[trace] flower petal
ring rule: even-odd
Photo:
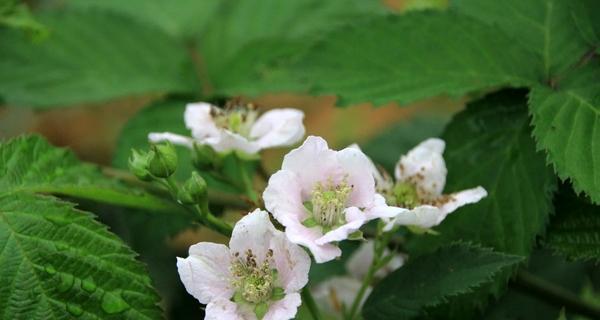
[[[302,200],[308,199],[316,183],[321,181],[325,181],[329,178],[335,178],[339,176],[341,172],[339,166],[336,156],[336,152],[329,148],[326,141],[322,138],[313,136],[309,136],[301,146],[291,151],[285,155],[282,165],[282,170],[286,170],[294,172],[298,176],[302,190]]]
[[[431,199],[440,196],[445,185],[447,170],[442,154],[446,144],[443,140],[435,138],[430,138],[419,144],[400,159],[395,168],[395,176],[398,181],[410,181],[418,185],[417,191],[422,199]]]
[[[231,253],[240,253],[241,256],[248,250],[252,250],[253,255],[257,257],[257,262],[262,262],[265,257],[270,246],[271,239],[276,229],[274,227],[270,220],[267,212],[259,209],[258,208],[241,219],[235,224],[230,241],[229,245]]]
[[[380,170],[379,170],[371,159],[367,157],[368,161],[368,168],[375,180],[375,184],[376,190],[387,190],[393,188],[393,182],[390,177],[390,179],[385,179]],[[362,151],[358,144],[352,144],[346,148],[351,148],[360,150],[362,153]]]
[[[231,261],[230,251],[225,245],[206,242],[201,242],[190,247],[188,258],[177,258],[177,266],[180,277],[187,291],[201,303],[206,304],[217,298],[229,299],[233,294],[234,290],[231,285],[231,276],[229,268]]]
[[[345,218],[347,223],[332,230],[328,232],[321,237],[315,240],[316,245],[322,245],[333,242],[341,241],[347,239],[350,234],[360,229],[361,226],[367,221],[365,213],[356,207],[350,207],[345,209]]]
[[[308,283],[308,273],[310,268],[311,262],[310,258],[306,252],[299,246],[289,241],[284,233],[276,230],[273,238],[272,238],[270,247],[274,253],[273,257],[275,265],[278,271],[278,276],[286,293],[291,293],[296,292],[303,288]]]
[[[268,184],[263,194],[263,200],[265,204],[265,208],[284,226],[297,222],[301,222],[308,216],[301,197],[302,190],[298,176],[294,172],[285,170],[280,170],[269,178]]]
[[[349,274],[357,279],[363,279],[366,275],[374,257],[375,245],[375,241],[369,240],[362,243],[360,247],[355,251],[352,254],[346,263],[346,268]],[[384,277],[388,274],[401,267],[404,263],[404,258],[399,254],[395,254],[388,263],[376,272],[375,276],[380,279]],[[387,255],[391,252],[385,248],[384,255]]]
[[[318,227],[308,228],[298,222],[287,226],[285,230],[286,235],[291,242],[307,247],[311,252],[314,258],[317,263],[323,263],[334,259],[340,256],[342,252],[337,246],[330,244],[319,245],[315,243],[316,239],[320,238],[322,234]]]
[[[217,108],[217,107],[205,102],[200,102],[194,103],[187,104],[184,114],[184,120],[186,127],[192,131],[192,136],[201,142],[208,137],[216,137],[220,136],[220,129],[215,125],[214,120],[211,114],[211,110]]]
[[[406,212],[404,212],[391,219],[390,223],[385,226],[384,231],[388,231],[395,225],[399,225],[418,226],[424,228],[430,228],[437,225],[445,218],[445,214],[438,208],[434,206],[427,205],[423,205]]]
[[[158,143],[168,141],[176,145],[181,145],[187,147],[191,149],[193,146],[194,141],[192,138],[168,132],[162,133],[150,133],[148,136],[149,141],[152,143]]]
[[[483,198],[487,196],[487,191],[482,187],[480,186],[475,188],[469,189],[449,195],[450,200],[443,204],[440,208],[442,212],[446,215],[454,211],[458,208],[464,205],[478,202]]]
[[[314,297],[320,308],[329,313],[342,316],[343,306],[347,310],[351,307],[355,297],[360,289],[362,282],[354,278],[346,276],[339,276],[335,277],[332,277],[317,285],[313,291]],[[368,287],[362,300],[360,306],[361,306],[369,295],[372,289]]]
[[[237,304],[227,299],[218,299],[213,301],[206,306],[205,313],[205,320],[244,320],[249,319],[240,314]]]
[[[212,137],[208,137],[203,141],[207,144],[211,145],[215,151],[222,153],[227,152],[234,150],[240,151],[244,153],[252,155],[257,153],[260,151],[260,147],[254,142],[250,141],[246,138],[236,133],[223,129],[221,131],[219,136]]]
[[[269,309],[262,319],[263,320],[286,320],[294,318],[297,312],[298,308],[301,304],[301,299],[300,294],[296,293],[286,294],[283,299],[273,302],[269,307]]]
[[[375,181],[370,166],[371,162],[365,154],[358,149],[352,148],[346,148],[337,152],[337,158],[344,174],[347,176],[347,182],[353,187],[348,202],[348,206],[365,207],[370,207],[373,203],[373,197],[375,193]]]
[[[292,145],[302,139],[305,133],[305,129],[303,123],[304,113],[298,109],[284,108],[279,109],[274,109],[266,112],[261,116],[257,120],[251,129],[250,136],[261,149],[273,147],[286,146]]]
[[[384,197],[379,194],[374,195],[373,207],[366,209],[365,213],[367,216],[367,220],[371,220],[379,218],[385,219],[386,218],[393,218],[402,213],[409,211],[408,209],[392,206],[386,205],[386,201]]]

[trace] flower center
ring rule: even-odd
[[[231,271],[234,277],[233,284],[236,289],[236,295],[245,301],[253,304],[257,304],[265,302],[271,299],[277,276],[277,271],[271,268],[271,264],[273,255],[273,251],[269,250],[263,262],[258,264],[256,258],[251,250],[245,251],[245,258],[240,257],[239,253],[234,254],[237,259],[231,266]]]
[[[345,180],[338,184],[334,184],[331,180],[324,184],[320,182],[314,188],[311,195],[311,200],[305,203],[305,206],[312,215],[303,222],[308,227],[320,225],[325,231],[328,231],[334,227],[345,223],[344,210],[350,194],[353,188]]]
[[[251,129],[258,116],[258,113],[252,104],[241,106],[234,103],[228,105],[223,109],[212,109],[212,115],[216,125],[221,128],[231,131],[247,138],[250,136]]]
[[[412,209],[421,204],[421,200],[418,195],[417,190],[415,185],[409,182],[397,182],[393,187],[391,191],[391,195],[388,195],[387,200],[391,200],[391,202],[394,202],[393,205],[408,209]]]

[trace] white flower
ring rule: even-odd
[[[318,301],[320,308],[330,315],[342,316],[342,311],[344,307],[348,310],[351,306],[362,284],[362,281],[366,275],[374,257],[374,241],[370,240],[363,243],[350,257],[346,263],[346,269],[349,275],[332,277],[317,285],[312,291],[316,301]],[[386,265],[376,272],[375,279],[382,279],[391,272],[399,268],[404,264],[405,258],[400,254],[395,254]],[[359,306],[360,308],[371,292],[372,288],[369,286]],[[390,254],[388,250],[385,250],[384,255]]]
[[[252,106],[234,106],[222,109],[205,102],[187,104],[184,116],[185,126],[191,130],[192,138],[171,133],[149,133],[149,140],[154,143],[167,140],[175,144],[182,145],[192,148],[194,143],[210,145],[216,152],[223,153],[235,150],[251,155],[257,153],[262,149],[292,145],[304,137],[305,129],[302,122],[305,114],[300,110],[288,108],[270,110],[259,116]]]
[[[410,211],[399,212],[397,216],[389,220],[384,230],[389,230],[395,225],[404,225],[428,228],[438,225],[445,219],[447,215],[464,205],[477,202],[488,195],[486,191],[482,186],[450,194],[442,194],[446,181],[447,169],[442,155],[445,148],[445,141],[435,138],[430,138],[421,143],[400,158],[395,168],[395,174],[396,182],[392,184],[387,181],[383,185],[379,185],[377,190],[385,196],[387,205],[410,209]],[[382,175],[371,161],[370,170],[375,177]]]
[[[370,160],[359,150],[350,147],[339,151],[330,150],[324,139],[319,137],[309,136],[302,146],[289,152],[284,158],[281,170],[272,175],[263,194],[263,198],[266,207],[285,228],[286,235],[293,242],[307,247],[311,252],[318,263],[329,261],[341,255],[341,250],[337,247],[336,242],[346,239],[369,220],[382,217],[392,217],[397,214],[396,209],[387,207],[383,197],[375,193],[375,183],[368,166]]]
[[[206,242],[201,242],[190,247],[188,258],[177,258],[177,264],[180,277],[187,291],[201,303],[206,305],[206,319],[232,320],[261,319],[269,320],[290,319],[294,317],[301,302],[299,291],[307,284],[310,265],[310,258],[302,248],[290,242],[281,231],[276,230],[269,219],[268,213],[258,209],[243,218],[235,225],[229,246]]]

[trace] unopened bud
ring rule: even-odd
[[[139,179],[144,181],[148,181],[152,180],[152,176],[149,171],[149,161],[152,156],[153,152],[141,152],[132,148],[132,153],[129,159],[128,164],[131,172]]]
[[[198,173],[194,171],[191,176],[183,185],[180,189],[178,195],[178,199],[181,203],[186,204],[200,204],[207,200],[207,185],[205,181]]]
[[[162,144],[156,144],[152,146],[152,156],[150,157],[149,168],[150,173],[155,176],[161,178],[167,178],[172,175],[175,171],[177,167],[178,163],[178,159],[176,151],[173,145],[169,142]]]
[[[196,168],[200,170],[207,169],[213,167],[215,162],[218,158],[218,156],[213,148],[209,145],[199,144],[195,144],[194,147],[193,163]]]

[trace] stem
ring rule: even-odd
[[[258,200],[258,195],[254,189],[252,179],[248,173],[241,160],[239,160],[238,164],[241,170],[241,175],[242,183],[243,183],[246,194],[251,201],[256,205],[258,206],[259,201]]]
[[[308,288],[306,286],[302,289],[301,293],[302,299],[303,301],[306,305],[310,312],[313,319],[316,320],[320,320],[321,318],[320,312],[318,307],[317,306],[313,297]]]
[[[540,299],[552,305],[564,306],[566,310],[575,313],[595,319],[600,319],[600,308],[581,300],[577,295],[555,284],[534,275],[528,272],[521,270],[512,284],[517,289],[535,296]]]
[[[208,211],[208,207],[201,208],[205,206],[195,205],[194,208],[195,212],[200,219],[202,223],[211,229],[216,231],[225,236],[231,237],[232,232],[233,228],[227,223],[221,220]]]

